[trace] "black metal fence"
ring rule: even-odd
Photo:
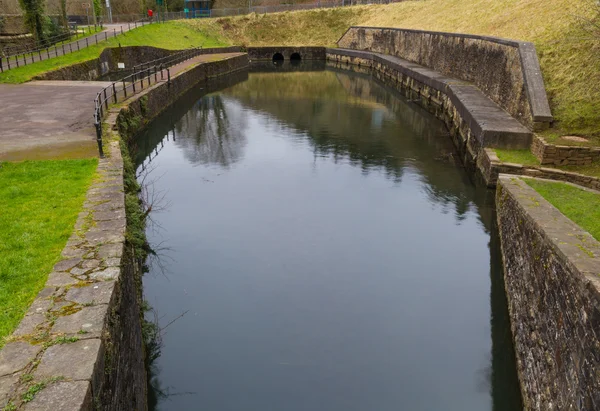
[[[104,31],[82,38],[73,42],[58,44],[51,47],[38,47],[38,48],[11,55],[4,56],[0,55],[0,72],[2,72],[51,58],[69,54],[108,39],[124,33],[124,26],[129,30],[149,24],[153,21],[137,21],[132,23],[123,24],[117,28],[116,26]]]

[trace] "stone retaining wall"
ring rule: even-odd
[[[325,56],[326,52],[324,47],[287,47],[282,46],[278,47],[249,47],[247,50],[250,61],[272,60],[274,55],[277,53],[283,54],[284,60],[290,60],[290,56],[295,53],[299,54],[302,60],[325,60]]]
[[[39,75],[34,78],[36,80],[61,80],[84,81],[96,80],[97,78],[110,72],[118,70],[117,62],[125,63],[125,69],[130,69],[136,65],[165,57],[182,50],[170,50],[146,46],[129,46],[125,47],[105,48],[98,58],[75,64]],[[203,49],[199,54],[232,53],[241,51],[241,47],[232,46],[233,47],[211,48]]]
[[[553,120],[550,110],[538,60],[533,44],[491,37],[416,30],[366,27],[352,27],[338,40],[338,46],[342,48],[371,51],[396,56],[435,70],[445,75],[471,82],[478,86],[486,95],[529,128],[537,130],[547,128]]]
[[[542,165],[588,165],[594,162],[600,161],[600,148],[594,147],[572,146],[558,145],[548,144],[540,135],[535,135],[532,142],[531,151],[538,159]]]
[[[83,211],[79,215],[74,231],[62,253],[63,260],[57,263],[47,282],[18,327],[0,353],[0,409],[10,404],[21,410],[86,410],[101,409],[131,411],[147,409],[147,388],[139,302],[142,261],[138,260],[125,241],[126,217],[123,173],[124,166],[118,141],[112,141],[107,148],[109,155],[98,164],[98,177],[88,191]],[[165,82],[153,86],[121,106],[113,109],[107,121],[107,127],[117,128],[117,121],[125,139],[140,130],[148,120],[157,115],[182,94],[201,81],[248,67],[247,55],[239,54],[231,58],[199,64],[173,77],[170,85]],[[31,401],[24,401],[23,393],[36,384],[43,384]]]
[[[542,178],[551,180],[564,181],[579,185],[596,190],[600,190],[600,178],[585,175],[573,172],[564,171],[559,169],[544,167],[525,166],[520,164],[508,163],[501,162],[493,149],[485,149],[480,154],[477,160],[477,167],[480,171],[484,180],[488,187],[495,187],[500,174],[508,174]]]
[[[517,360],[517,367],[525,409],[545,411],[575,410],[588,411],[600,409],[600,292],[600,243],[589,234],[568,219],[519,178],[501,175],[499,179],[496,198],[498,223],[505,270],[505,283]]]
[[[108,148],[110,156],[100,160],[97,177],[88,191],[83,209],[78,218],[74,231],[62,252],[62,260],[56,264],[45,285],[6,345],[0,352],[0,408],[12,404],[22,410],[89,410],[101,408],[115,410],[146,410],[146,376],[137,289],[141,278],[141,262],[136,260],[132,251],[126,247],[125,236],[126,219],[123,186],[123,163],[118,142],[112,142]],[[44,384],[29,403],[23,400],[23,394],[35,384]]]
[[[328,64],[338,68],[345,69],[349,64],[358,66],[362,69],[367,68],[372,69],[372,75],[385,84],[400,91],[410,100],[419,104],[440,119],[445,123],[465,165],[472,168],[476,166],[479,154],[485,146],[491,144],[502,147],[525,148],[530,146],[531,133],[504,112],[505,116],[519,126],[522,130],[516,129],[506,122],[496,122],[500,128],[492,129],[478,118],[480,111],[471,111],[468,104],[469,90],[476,87],[467,83],[452,85],[456,90],[448,86],[449,79],[443,78],[432,71],[426,74],[388,62],[384,56],[377,56],[370,52],[336,49],[327,49]],[[496,106],[495,110],[502,111]],[[501,129],[506,126],[506,130]]]
[[[115,118],[114,123],[123,138],[130,138],[143,128],[149,120],[155,117],[176,101],[180,96],[200,82],[212,78],[225,75],[248,67],[249,62],[247,53],[239,53],[231,57],[200,64],[173,77],[170,85],[165,82],[150,88],[136,96],[135,100],[128,101],[123,108],[114,109],[110,112]]]

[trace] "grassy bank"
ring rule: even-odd
[[[600,194],[584,190],[568,184],[557,182],[552,182],[525,178],[524,181],[533,188],[567,217],[587,231],[598,240],[600,241]]]
[[[60,258],[60,254],[70,235],[84,200],[86,191],[94,175],[97,163],[96,158],[87,160],[71,160],[12,163],[0,163],[0,245],[0,346],[3,346],[3,338],[10,334],[18,324],[38,292],[42,289],[53,266]]]
[[[118,36],[73,53],[39,62],[15,69],[10,70],[0,74],[0,83],[22,83],[30,80],[37,75],[73,64],[98,58],[101,52],[107,47],[130,46],[137,46],[144,45],[168,49],[180,49],[199,46],[214,47],[225,45],[223,41],[214,36],[207,35],[205,32],[180,22],[169,22],[162,24],[153,24],[135,29]]]
[[[594,40],[582,26],[582,18],[594,18],[594,0],[428,0],[424,1],[409,1],[385,5],[360,6],[343,8],[244,16],[186,21],[191,26],[225,39],[230,43],[250,45],[317,45],[332,46],[350,25],[411,28],[488,35],[530,41],[536,45],[557,128],[551,135],[590,135],[600,146],[600,41]]]

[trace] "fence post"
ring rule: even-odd
[[[133,94],[137,93],[136,92],[135,83],[136,79],[136,75],[135,72],[132,76],[132,82],[133,90]]]
[[[113,98],[115,105],[117,102],[117,95],[115,83],[113,82],[112,86],[113,92]]]
[[[167,82],[169,88],[171,84],[170,72],[169,68],[167,66],[167,75],[168,80]]]
[[[107,40],[107,33],[105,30],[105,40]]]
[[[1,72],[5,71],[3,69],[3,57],[0,56],[0,72]]]
[[[65,55],[65,52],[64,43],[61,45],[62,49],[63,55]]]
[[[38,53],[39,61],[43,60],[42,59],[41,54],[41,49],[38,49]]]
[[[108,109],[108,101],[106,92],[106,88],[103,89],[104,97],[104,101],[106,109]]]
[[[99,156],[100,158],[104,158],[103,148],[102,139],[102,127],[100,121],[97,117],[95,125],[96,129],[97,145],[98,143]]]
[[[125,100],[127,98],[127,94],[125,80],[123,80],[123,90]]]
[[[99,35],[95,34],[96,46],[98,43],[98,36]]]

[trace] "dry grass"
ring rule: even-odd
[[[332,46],[348,27],[352,25],[411,28],[487,35],[531,41],[536,45],[559,134],[584,135],[591,136],[600,145],[600,41],[591,37],[582,27],[582,18],[592,19],[599,8],[595,4],[595,0],[421,0],[383,5],[361,6],[331,9],[196,20],[189,23],[225,39],[233,44],[252,45],[319,45]]]

